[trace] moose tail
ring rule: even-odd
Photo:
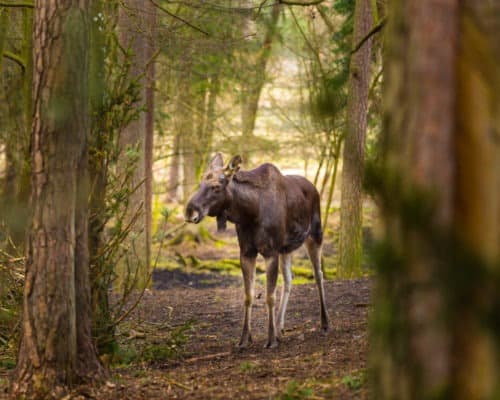
[[[311,235],[312,237],[318,245],[322,245],[323,235],[321,220],[321,215],[319,207],[317,207],[314,211],[312,216],[311,227]]]

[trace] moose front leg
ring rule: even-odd
[[[275,292],[278,274],[279,259],[278,255],[272,257],[266,258],[266,300],[268,312],[268,340],[265,348],[274,348],[278,346],[275,316]]]
[[[240,261],[243,275],[245,296],[244,297],[244,318],[241,338],[238,347],[243,348],[248,347],[252,340],[250,329],[252,305],[254,297],[255,266],[256,262],[256,257],[246,257],[241,254]]]

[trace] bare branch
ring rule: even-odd
[[[34,8],[34,3],[32,2],[26,1],[28,2],[18,2],[14,3],[6,1],[0,1],[0,7],[8,7],[15,8],[13,7],[20,8]]]
[[[188,21],[172,13],[162,6],[154,1],[155,0],[149,0],[152,4],[160,10],[173,18],[178,20],[182,22],[193,29],[207,36],[210,36],[209,33],[196,26],[192,24]]]
[[[387,20],[386,16],[379,21],[379,23],[372,28],[358,43],[351,51],[351,55],[358,51],[368,39],[378,32],[383,28],[387,21]]]
[[[317,5],[323,2],[325,0],[310,0],[306,1],[294,0],[277,0],[278,2],[279,3],[288,5],[293,6],[291,5],[300,6],[306,6]]]
[[[19,56],[13,53],[8,51],[4,51],[3,56],[4,57],[13,61],[19,65],[24,71],[25,68],[25,61]]]

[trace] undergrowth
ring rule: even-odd
[[[174,327],[167,324],[148,323],[143,321],[136,326],[128,326],[124,324],[119,347],[110,364],[117,367],[133,366],[139,363],[160,363],[181,357],[185,350],[185,346],[189,337],[189,333],[193,328],[193,321],[189,321],[179,326]]]

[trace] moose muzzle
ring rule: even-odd
[[[198,223],[202,220],[203,216],[201,210],[190,202],[188,204],[186,208],[185,215],[185,222],[197,224]]]

